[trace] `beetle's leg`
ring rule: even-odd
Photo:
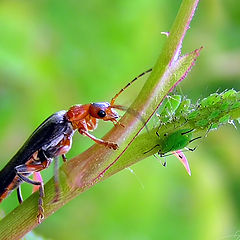
[[[24,177],[24,173],[32,173],[31,172],[31,171],[29,172],[28,167],[27,165],[20,165],[15,168],[16,172],[16,173],[21,180],[27,183],[40,186],[39,189],[39,196],[38,209],[38,213],[37,217],[38,219],[38,223],[41,223],[41,221],[44,217],[43,200],[44,195],[44,191],[43,182],[34,181],[25,176]]]
[[[60,158],[56,157],[54,163],[54,176],[55,192],[55,196],[52,202],[56,202],[59,201],[60,194],[59,181],[59,159]]]
[[[33,172],[33,180],[36,181],[43,182],[42,176],[41,176],[40,172]],[[39,191],[39,186],[35,185],[33,187],[33,192],[32,190],[33,193],[37,191]]]
[[[19,185],[17,189],[17,194],[18,200],[20,204],[24,201],[23,200],[21,192],[21,185]]]
[[[30,184],[39,186],[39,195],[38,210],[38,214],[37,219],[38,217],[38,222],[39,224],[44,217],[43,201],[44,193],[44,191],[43,182],[37,181],[32,180],[25,176],[25,175],[30,174],[34,172],[43,170],[44,169],[49,165],[50,161],[51,160],[46,158],[45,160],[41,161],[37,161],[26,164],[20,165],[15,167],[15,170],[17,175],[21,180]]]
[[[105,146],[115,150],[119,147],[118,146],[116,143],[105,141],[101,139],[99,139],[92,135],[87,131],[82,129],[79,129],[79,133],[88,137],[97,143]]]
[[[65,163],[67,160],[67,159],[65,154],[62,154],[62,158]]]

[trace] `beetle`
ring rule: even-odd
[[[71,148],[73,134],[77,131],[81,134],[88,137],[97,143],[114,150],[118,149],[118,144],[97,138],[88,132],[97,129],[98,121],[100,118],[104,121],[111,121],[115,125],[123,125],[118,122],[119,114],[113,109],[126,110],[126,108],[120,105],[115,105],[115,101],[120,94],[136,80],[148,72],[153,70],[149,69],[132,80],[113,97],[110,103],[104,102],[93,103],[82,105],[74,105],[67,111],[60,111],[53,114],[42,123],[33,133],[14,156],[0,172],[0,202],[4,199],[15,189],[17,189],[17,195],[19,203],[24,202],[21,193],[21,184],[25,182],[39,187],[38,216],[37,214],[38,223],[40,223],[44,217],[43,201],[44,193],[43,181],[29,179],[29,176],[37,172],[37,173],[48,167],[55,158],[55,175],[54,173],[56,196],[54,201],[58,201],[59,193],[58,166],[59,156],[62,156],[64,162],[67,160],[65,155]]]

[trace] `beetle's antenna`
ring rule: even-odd
[[[130,108],[120,105],[114,105],[109,107],[113,108],[123,111],[127,111],[125,112],[129,113],[137,118],[141,120],[141,121],[144,125],[148,133],[148,129],[146,123],[146,122],[142,116],[136,111],[134,109]]]
[[[115,101],[120,94],[134,82],[141,77],[146,74],[152,71],[152,69],[150,69],[142,73],[136,77],[123,88],[113,97],[110,103],[111,106],[113,106]]]

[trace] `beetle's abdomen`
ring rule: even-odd
[[[20,179],[19,178],[16,174],[14,178],[12,181],[5,189],[0,195],[0,202],[4,199],[16,188],[21,184],[22,180]]]

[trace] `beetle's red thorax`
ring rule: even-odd
[[[77,105],[73,106],[67,111],[66,115],[68,120],[72,122],[74,121],[78,121],[83,119],[86,118],[86,117],[89,113],[89,108],[91,104],[86,104],[84,105]]]
[[[91,105],[92,104],[87,104],[83,105],[76,105],[71,107],[66,114],[67,119],[71,122],[74,129],[76,129],[81,130],[81,129],[85,130],[90,131],[94,130],[97,126],[97,119],[91,116],[90,113],[89,109]]]

